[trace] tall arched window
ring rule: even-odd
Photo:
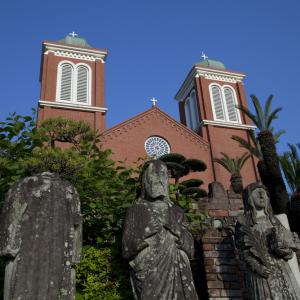
[[[224,86],[222,87],[216,84],[212,84],[210,87],[210,93],[213,111],[214,119],[218,121],[236,122],[240,122],[239,113],[238,109],[236,108],[237,102],[234,90],[228,86]]]
[[[86,103],[88,103],[89,85],[89,71],[87,67],[80,65],[77,68],[77,79],[76,98],[77,102]]]
[[[196,95],[194,89],[186,100],[185,103],[185,114],[187,127],[193,130],[197,130],[199,126],[200,122],[199,117],[198,108],[196,100]]]
[[[69,63],[64,63],[60,65],[59,71],[58,78],[60,82],[59,89],[59,100],[64,101],[72,101],[73,83],[73,75],[74,71],[73,66]]]
[[[199,126],[200,122],[199,118],[197,102],[196,101],[196,95],[194,89],[191,93],[190,98],[191,117],[192,124],[192,128],[193,130],[197,130]]]
[[[226,106],[227,111],[228,121],[236,122],[240,121],[238,119],[238,112],[236,107],[236,103],[233,91],[232,89],[228,87],[224,87],[223,92],[224,90],[224,95]]]
[[[90,92],[91,76],[91,72],[88,66],[83,64],[79,64],[75,65],[70,62],[63,62],[58,65],[57,86],[57,95],[56,97],[57,101],[69,102],[81,104],[90,104]]]

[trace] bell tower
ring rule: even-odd
[[[249,134],[249,130],[255,130],[255,128],[245,114],[238,110],[237,106],[242,105],[248,108],[243,82],[245,75],[244,73],[228,70],[222,62],[208,59],[208,56],[203,55],[204,60],[194,65],[188,74],[175,97],[179,104],[180,119],[182,123],[205,139],[210,144],[211,162],[214,180],[222,182],[228,182],[228,189],[230,181],[230,174],[221,166],[213,161],[213,158],[217,158],[221,157],[221,151],[227,154],[231,157],[240,156],[247,151],[239,146],[231,137],[235,135],[239,136],[250,142]],[[251,157],[246,163],[242,170],[244,185],[256,181],[258,177],[255,158]]]
[[[41,83],[40,98],[38,104],[38,121],[40,122],[48,118],[60,116],[67,118],[86,121],[92,128],[101,132],[105,129],[105,117],[107,109],[105,106],[104,95],[104,65],[107,55],[107,50],[94,48],[89,45],[85,39],[72,32],[64,38],[56,42],[46,41],[42,42],[42,54],[40,74],[40,85]]]

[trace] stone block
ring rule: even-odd
[[[224,286],[223,282],[219,281],[207,281],[207,285],[208,289],[219,289],[217,288],[221,289],[225,287]]]

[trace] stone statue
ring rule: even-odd
[[[194,246],[193,238],[187,229],[183,210],[172,203],[169,198],[168,193],[168,173],[166,165],[162,162],[158,160],[153,160],[149,165],[143,174],[141,195],[133,206],[127,210],[123,233],[123,257],[129,261],[131,279],[135,300],[198,300],[193,280],[189,260],[193,256]]]
[[[247,269],[246,274],[246,286],[248,289],[250,299],[256,300],[267,299],[281,300],[285,299],[292,300],[296,300],[300,298],[300,288],[287,261],[293,257],[293,252],[300,248],[299,238],[296,234],[291,232],[285,228],[273,214],[271,208],[267,191],[265,187],[259,183],[252,183],[246,187],[243,193],[243,199],[245,207],[244,215],[238,217],[235,233],[235,238],[236,246],[239,251],[240,259],[245,262]]]
[[[69,182],[61,180],[57,175],[50,173],[44,173],[25,178],[14,184],[7,194],[0,219],[0,255],[7,257],[7,263],[5,271],[4,300],[46,300],[63,299],[68,300],[75,299],[75,271],[73,267],[75,263],[79,262],[81,253],[81,220],[79,196],[74,188]]]

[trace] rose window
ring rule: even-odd
[[[151,136],[153,137],[149,137],[145,142],[145,149],[147,154],[152,157],[158,158],[163,155],[166,154],[170,153],[170,147],[167,141],[160,137],[156,136]]]

